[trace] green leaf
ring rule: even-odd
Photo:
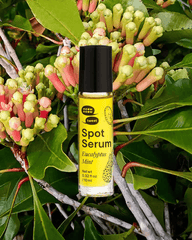
[[[10,218],[8,226],[4,236],[2,240],[8,240],[13,239],[18,232],[20,227],[20,222],[18,218],[17,214],[12,214],[11,218]],[[7,218],[8,217],[3,217],[5,218],[0,219],[0,222],[5,221],[3,220]]]
[[[191,53],[187,55],[186,55],[181,62],[178,63],[172,66],[167,70],[169,70],[177,68],[192,68],[192,53]]]
[[[142,196],[149,206],[153,213],[156,217],[162,226],[163,228],[164,226],[164,202],[161,200],[155,197],[152,197],[150,194],[149,196],[146,192],[139,190],[141,191],[139,191]]]
[[[85,219],[85,224],[84,239],[87,240],[103,240],[103,239],[98,233],[90,217],[88,215]]]
[[[156,171],[169,174],[176,176],[181,177],[188,180],[192,182],[192,172],[182,172],[174,171],[170,170],[157,167],[153,166],[151,166],[139,163],[135,163],[138,164],[134,167],[140,167]]]
[[[68,226],[73,219],[83,206],[88,198],[89,197],[85,197],[79,207],[65,220],[61,224],[58,229],[59,232],[63,235]]]
[[[144,130],[150,127],[158,121],[158,117],[160,120],[164,114],[159,114],[161,113],[169,111],[176,108],[187,106],[191,106],[192,104],[192,94],[191,96],[192,83],[190,79],[179,79],[178,81],[174,82],[171,77],[170,78],[167,74],[165,78],[166,80],[166,87],[162,93],[158,98],[155,98],[147,100],[144,106],[141,111],[137,117],[138,118],[144,117],[143,118],[142,120],[137,120],[136,124],[134,126],[134,131],[138,131]],[[156,118],[152,116],[157,114]],[[151,118],[146,119],[145,116]]]
[[[128,231],[120,234],[106,235],[102,235],[102,238],[105,240],[137,240],[137,238],[133,231],[135,229],[131,229]]]
[[[156,4],[157,3],[152,0],[143,0],[143,2],[147,8],[153,9],[159,11],[166,11],[166,10]]]
[[[192,38],[192,20],[185,15],[177,12],[159,12],[161,13],[154,14],[153,17],[156,17],[161,19],[163,28],[164,28],[164,33],[162,37],[157,40],[160,42],[165,41],[163,42],[174,43],[184,38]]]
[[[51,45],[47,46],[42,44],[39,44],[36,49],[36,51],[38,54],[43,53],[50,53],[51,52],[52,54],[53,51],[56,52],[58,48],[58,46],[56,45]]]
[[[11,22],[0,22],[0,26],[10,26],[18,28],[25,31],[33,31],[32,27],[28,19],[25,18],[19,15],[16,15],[13,21]]]
[[[186,192],[185,193],[184,200],[187,206],[188,220],[188,224],[186,230],[183,232],[191,232],[192,230],[192,188],[188,188]]]
[[[180,46],[185,48],[192,49],[192,40],[190,39],[185,38],[183,39],[182,39],[176,42],[176,44]]]
[[[41,179],[43,178],[45,174],[45,170],[49,167],[53,167],[60,170],[61,171],[69,172],[73,172],[77,170],[75,166],[67,156],[62,150],[62,144],[64,140],[65,140],[67,136],[67,132],[63,125],[59,123],[59,126],[50,132],[40,135],[38,135],[36,139],[30,144],[27,151],[29,164],[30,165],[29,172],[34,178]]]
[[[33,194],[34,204],[34,222],[33,239],[36,240],[40,239],[43,240],[54,240],[52,239],[62,240],[64,239],[56,229],[53,225],[52,223],[45,212],[38,198],[33,181],[30,175],[29,176],[29,177]]]
[[[183,108],[172,111],[165,116],[161,118],[158,122],[144,131],[141,131],[133,132],[130,134],[140,135],[140,134],[158,137],[168,141],[175,145],[176,146],[181,148],[190,153],[192,153],[192,148],[191,144],[192,138],[192,124],[190,120],[192,116],[192,110],[190,107],[186,107],[184,108]]]
[[[125,158],[126,162],[128,162],[127,159],[132,162],[136,162],[150,166],[154,166],[160,168],[168,167],[167,160],[168,162],[169,156],[164,156],[163,152],[161,150],[157,149],[153,149],[148,146],[144,141],[141,142],[135,142],[128,145],[121,149],[121,151],[123,154]],[[158,181],[156,185],[157,187],[156,192],[160,198],[168,202],[175,203],[175,199],[173,191],[171,185],[169,181],[169,175],[162,173],[145,169],[135,167],[135,173],[142,176],[149,178],[157,179]]]
[[[142,189],[147,189],[155,185],[158,181],[157,179],[149,178],[137,175],[132,173],[132,172],[129,168],[129,170],[126,175],[125,179],[127,183],[133,183],[135,190]],[[123,169],[123,166],[127,163],[124,161],[123,154],[120,152],[119,151],[116,157],[117,162],[121,170]]]
[[[78,181],[76,173],[67,173],[61,172],[53,168],[48,168],[44,180],[47,182],[54,188],[72,198],[74,198],[78,192]],[[19,180],[27,175],[23,172],[19,172],[15,173],[9,173],[0,174],[0,217],[5,216],[9,212],[14,194]],[[26,183],[22,185],[17,196],[13,210],[13,213],[17,213],[26,211],[33,210],[33,199],[29,181]],[[15,159],[10,149],[9,148],[5,148],[0,151],[0,169],[5,169],[9,168],[20,167],[19,163]],[[52,203],[59,202],[54,197],[45,191],[35,182],[35,186],[38,192],[38,195],[43,205],[48,202]],[[10,174],[12,175],[10,179]]]
[[[187,69],[183,68],[181,69],[175,70],[173,74],[172,73],[171,77],[174,81],[178,81],[178,80],[182,79],[186,78],[185,79],[189,78],[188,74]]]
[[[135,221],[135,219],[130,211],[127,207],[128,206],[123,206],[123,204],[119,204],[121,205],[118,210],[113,206],[109,204],[104,204],[100,205],[93,203],[88,203],[90,204],[86,204],[86,205],[97,209],[105,213],[122,220],[126,222],[131,222]]]
[[[146,15],[144,16],[148,16],[148,12],[146,7],[141,0],[120,0],[122,1],[116,0],[105,0],[101,1],[106,5],[106,7],[112,10],[114,5],[118,4],[116,3],[121,3],[124,10],[129,6],[131,5],[133,6],[135,10],[139,10],[143,12]]]
[[[58,1],[52,0],[47,1],[45,0],[27,0],[27,2],[33,13],[40,23],[42,25],[46,28],[54,32],[60,33],[64,36],[68,37],[74,44],[77,44],[80,39],[81,34],[84,32],[84,28],[81,20],[79,14],[76,4],[76,1],[72,0],[56,0]]]
[[[140,113],[140,115],[146,113],[151,112],[155,110],[162,111],[160,110],[166,111],[179,107],[187,106],[191,106],[192,104],[192,94],[191,96],[192,83],[190,79],[180,79],[176,82],[172,82],[172,79],[167,74],[166,79],[167,86],[163,92],[158,98],[150,99],[146,102]]]
[[[75,220],[74,223],[74,230],[65,237],[67,239],[65,240],[70,240],[75,239],[73,240],[79,239],[83,239],[84,233],[84,229],[82,225],[80,224],[82,223],[80,223]]]

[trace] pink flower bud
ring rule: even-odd
[[[46,97],[43,97],[39,100],[39,104],[44,108],[46,108],[50,107],[51,103],[51,100],[50,99]]]
[[[12,117],[9,121],[9,125],[11,129],[15,130],[20,131],[22,127],[21,126],[21,122],[19,118],[17,117]]]

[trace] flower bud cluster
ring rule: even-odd
[[[52,83],[46,78],[44,72],[44,68],[42,64],[38,63],[35,67],[31,66],[27,66],[24,70],[19,71],[19,77],[15,79],[7,79],[5,82],[3,78],[0,78],[0,142],[7,140],[12,141],[21,146],[24,147],[28,146],[29,143],[34,140],[35,135],[43,131],[50,131],[57,126],[59,122],[59,118],[57,115],[49,114],[52,109],[51,106],[52,101],[56,93],[56,89],[54,88]],[[49,95],[47,95],[47,89],[51,90],[50,91]]]
[[[163,29],[160,18],[146,17],[142,11],[135,10],[133,6],[128,6],[125,11],[120,3],[114,5],[112,11],[106,7],[105,3],[99,3],[91,13],[90,18],[86,17],[86,22],[82,22],[85,28],[85,32],[81,36],[79,43],[75,47],[77,54],[73,52],[68,54],[71,62],[70,66],[73,66],[78,79],[79,55],[79,50],[80,46],[93,45],[107,45],[112,47],[112,62],[114,75],[113,90],[115,91],[122,86],[123,90],[127,85],[127,88],[135,87],[134,90],[138,91],[142,91],[156,82],[164,82],[164,68],[160,67],[156,67],[157,61],[156,57],[154,56],[145,57],[145,47],[149,46],[158,38],[162,36],[163,32]],[[57,62],[60,62],[56,60],[55,66],[59,71],[62,77],[65,86],[69,86],[67,84],[68,75],[67,72],[64,74]],[[73,74],[70,67],[70,73],[72,77]],[[82,2],[83,5],[83,1],[78,1],[78,3]],[[82,7],[80,10],[84,11]],[[75,81],[78,85],[78,81]],[[72,86],[75,86],[71,83]]]
[[[95,3],[94,7],[95,7],[94,11],[89,11],[90,15],[90,20],[86,14],[86,21],[83,22],[84,27],[86,32],[90,34],[92,38],[96,38],[95,43],[99,45],[98,41],[102,38],[93,32],[97,28],[103,28],[106,32],[108,37],[110,35],[109,39],[118,43],[125,42],[128,44],[133,44],[139,41],[143,42],[145,46],[151,45],[157,38],[161,37],[163,33],[163,29],[161,25],[161,20],[158,18],[149,17],[145,17],[144,13],[142,11],[138,10],[135,11],[133,6],[128,6],[125,11],[120,3],[114,5],[112,10],[108,9],[104,3],[99,3],[97,6],[97,1],[90,1],[90,2],[86,0],[85,2],[90,4]],[[163,4],[167,5],[169,3],[170,4],[175,0],[168,0]],[[104,22],[104,27],[97,25],[101,23],[99,22]],[[77,5],[81,2],[83,7],[83,1],[79,1],[78,0]],[[79,10],[87,11],[89,8],[85,10],[81,7]]]
[[[162,7],[162,8],[166,8],[171,5],[175,4],[176,0],[166,0],[168,1],[161,0],[157,0],[156,3],[158,5]]]

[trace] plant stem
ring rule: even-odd
[[[129,102],[133,103],[142,107],[145,106],[143,104],[136,101],[132,99],[127,99],[123,101],[123,105],[124,105],[128,102]]]
[[[134,138],[125,143],[121,144],[115,148],[114,153],[115,157],[117,155],[118,151],[119,151],[124,147],[133,142],[142,135],[138,135],[140,136],[137,136]]]
[[[11,168],[13,169],[8,169],[0,170],[0,174],[10,172],[22,172],[25,170],[22,168]]]

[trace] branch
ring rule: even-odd
[[[123,104],[123,100],[119,100],[118,103],[119,111],[120,109],[122,119],[125,118],[129,118],[128,114],[124,105]],[[125,128],[127,132],[131,132],[131,130],[130,123],[126,123],[128,124],[125,124]],[[132,138],[132,136],[128,135],[128,139],[131,140]]]
[[[103,231],[103,235],[108,235],[105,233],[112,234],[112,232],[106,227],[108,226],[105,226],[102,220],[101,220],[97,217],[92,215],[91,217],[100,227]]]
[[[151,210],[149,206],[145,201],[140,193],[140,192],[135,190],[132,184],[128,184],[128,186],[133,196],[134,196],[140,207],[143,211],[145,215],[148,219],[156,233],[164,239],[167,240],[172,240],[171,235],[171,233],[168,237],[168,233],[167,235],[159,222],[156,217]]]
[[[9,76],[14,79],[18,77],[18,75],[16,71],[13,66],[10,65],[12,64],[10,64],[5,60],[1,58],[0,59],[0,63],[2,66],[6,71]],[[1,55],[6,58],[7,58],[7,55],[4,50],[2,45],[0,43],[0,55]]]
[[[69,218],[68,217],[68,216],[64,210],[61,206],[61,205],[57,203],[55,204],[60,213],[62,214],[65,219]],[[71,223],[71,227],[74,231],[74,225],[72,221]]]
[[[169,212],[168,203],[164,203],[164,213],[165,223],[165,227],[167,234],[169,234],[171,237],[171,232],[170,219]]]
[[[115,156],[113,157],[114,163],[114,179],[116,183],[120,189],[124,197],[126,204],[130,210],[133,214],[136,219],[137,220],[142,232],[146,238],[148,240],[158,240],[163,239],[156,235],[152,227],[146,218],[140,207],[139,207],[137,202],[135,198],[132,195],[124,178],[121,177],[121,172],[117,163],[116,160]]]
[[[22,70],[23,68],[15,52],[15,51],[11,45],[9,41],[3,31],[1,27],[0,30],[0,36],[2,39],[5,45],[6,46],[9,53],[14,62],[17,67],[17,68],[20,72],[21,68]]]
[[[70,198],[66,195],[59,192],[46,182],[44,180],[34,179],[42,188],[53,196],[59,201],[64,204],[70,205],[74,207],[75,206],[76,208],[79,207],[80,203]],[[125,228],[125,229],[129,229],[133,226],[132,225],[116,218],[102,212],[94,208],[86,206],[84,206],[80,209],[82,210],[86,213],[90,215],[96,216],[103,219],[108,221]],[[143,235],[136,229],[135,228],[135,232],[141,235]]]

